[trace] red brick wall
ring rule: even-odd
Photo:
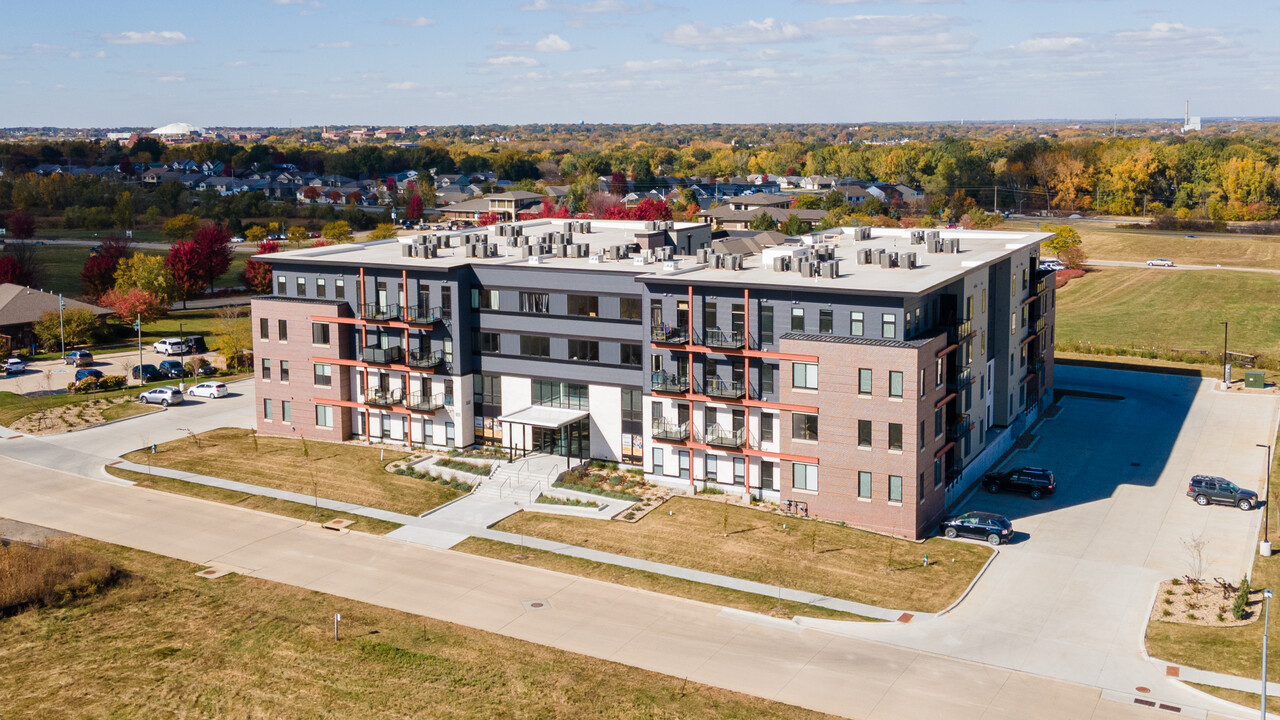
[[[349,368],[331,363],[331,386],[318,388],[314,383],[313,361],[350,356],[353,342],[351,325],[329,323],[330,342],[327,346],[312,344],[312,316],[350,316],[349,307],[344,303],[301,302],[287,299],[257,298],[252,301],[251,330],[253,338],[257,430],[263,434],[292,436],[318,440],[339,441],[347,439],[352,431],[349,408],[332,405],[333,425],[332,429],[317,427],[315,405],[330,400],[350,400]],[[292,419],[286,424],[281,417],[281,401],[290,401]],[[280,381],[281,361],[289,362],[290,377],[287,383]],[[271,360],[271,381],[263,380],[262,359]],[[279,320],[287,321],[288,340],[279,341]],[[268,319],[268,339],[262,339],[260,330],[261,318]],[[272,420],[264,418],[264,400],[271,400]]]

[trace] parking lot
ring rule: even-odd
[[[1137,683],[1150,685],[1151,665],[1141,657],[1146,621],[1159,581],[1189,573],[1189,553],[1183,542],[1198,537],[1205,541],[1206,576],[1238,581],[1251,565],[1263,513],[1226,506],[1201,507],[1185,494],[1191,474],[1219,474],[1262,494],[1267,452],[1255,444],[1272,444],[1276,431],[1278,396],[1219,392],[1212,383],[1194,378],[1059,367],[1058,388],[1121,396],[1119,400],[1067,395],[1035,429],[1035,440],[1024,450],[1017,451],[1001,467],[1038,466],[1054,470],[1059,490],[1037,501],[1022,494],[991,494],[977,488],[959,510],[985,510],[1008,516],[1016,533],[963,603],[948,615],[905,626],[858,627],[859,636],[1131,693]]]
[[[0,376],[0,390],[18,393],[46,392],[53,390],[65,390],[67,384],[73,380],[77,368],[66,364],[60,359],[28,363],[26,372],[18,375]],[[95,353],[92,367],[107,375],[129,375],[132,367],[139,365],[139,353],[135,349],[131,351],[116,351],[102,355]],[[142,363],[157,365],[165,359],[180,360],[184,358],[178,355],[169,357],[153,352],[149,344],[143,346]],[[188,363],[198,354],[186,354],[185,359]],[[212,359],[212,352],[203,356]]]

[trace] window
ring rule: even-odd
[[[519,294],[519,307],[521,312],[528,313],[535,313],[544,314],[549,312],[549,294],[544,292],[537,292],[521,291]]]
[[[926,442],[926,421],[921,421],[920,424],[918,436],[918,443],[919,449],[923,450]]]
[[[272,401],[266,398],[263,402],[263,415],[264,419],[268,421],[272,420]]]
[[[472,309],[479,309],[496,310],[500,309],[499,302],[499,294],[497,290],[488,290],[477,288],[472,288]]]
[[[579,384],[547,380],[533,380],[532,385],[532,403],[538,405],[583,410],[589,410],[588,386],[584,384]]]
[[[567,304],[568,314],[576,316],[597,317],[599,313],[598,302],[598,297],[594,295],[581,295],[569,294],[567,297]]]
[[[818,366],[814,363],[807,363],[795,362],[793,365],[793,388],[810,389],[818,389]]]
[[[863,448],[870,448],[872,445],[872,422],[869,420],[858,420],[858,447]]]
[[[704,459],[704,466],[705,478],[709,481],[717,481],[718,459],[716,456],[708,455]]]
[[[297,297],[305,297],[307,293],[307,283],[305,277],[300,276],[296,278]]]
[[[774,323],[773,306],[762,304],[760,308],[760,340],[761,344],[772,344],[774,341]]]
[[[884,313],[882,316],[882,337],[886,339],[894,339],[897,335],[897,322],[896,315],[889,313]]]
[[[317,323],[313,322],[312,325],[313,344],[326,346],[330,344],[330,327],[328,323]]]
[[[745,485],[746,462],[744,457],[734,457],[732,461],[733,465],[733,485]]]
[[[833,331],[833,311],[829,309],[821,309],[819,312],[819,333],[826,334],[831,334]]]
[[[940,357],[935,360],[935,388],[941,386],[944,382],[944,359]]]
[[[935,438],[940,437],[944,431],[944,427],[942,409],[936,409],[934,417],[934,428]]]
[[[619,318],[626,320],[641,320],[641,299],[626,297],[620,299]]]
[[[318,363],[313,365],[313,382],[315,386],[322,387],[330,387],[332,383],[332,370],[331,365]]]
[[[624,433],[640,433],[643,420],[642,397],[642,390],[623,388],[621,397],[622,405],[622,420]]]
[[[520,335],[520,351],[521,355],[532,357],[550,357],[550,342],[548,337],[544,336]]]
[[[281,411],[281,421],[287,423],[291,422],[291,401],[280,401]]]
[[[261,376],[264,381],[271,381],[271,361],[268,359],[261,359]]]
[[[660,475],[664,474],[664,452],[662,447],[654,447],[651,452],[653,471],[654,474]]]
[[[774,441],[774,428],[777,416],[775,413],[761,413],[760,418],[760,438],[762,443],[770,443]]]
[[[872,497],[872,478],[870,472],[862,471],[858,471],[858,498],[869,499]]]
[[[772,364],[766,363],[761,365],[760,371],[761,375],[761,393],[766,394],[771,394],[775,392],[775,377],[776,367]]]
[[[283,296],[287,295],[287,276],[279,275],[276,278],[277,295]]]
[[[814,414],[794,412],[792,413],[793,425],[793,439],[812,441],[818,441],[818,416]]]
[[[690,453],[686,450],[677,450],[678,469],[678,476],[682,479],[690,479]]]
[[[850,335],[855,337],[864,335],[864,313],[861,311],[852,311],[850,314]]]
[[[269,320],[266,318],[260,318],[259,327],[259,335],[261,340],[269,340]]]
[[[491,405],[497,407],[501,407],[501,380],[499,376],[478,373],[473,376],[473,400],[476,405]]]
[[[775,464],[771,462],[762,462],[760,468],[760,485],[762,490],[776,490],[775,477]]]
[[[900,451],[903,449],[903,425],[900,423],[889,423],[888,428],[889,432],[888,449]]]
[[[620,364],[630,366],[638,367],[642,365],[642,346],[638,344],[621,343],[620,346]]]
[[[345,282],[343,278],[336,278],[334,285],[334,298],[345,298]]]
[[[888,500],[891,502],[902,502],[902,476],[889,475],[889,487]]]
[[[718,327],[718,313],[716,303],[707,301],[709,302],[704,302],[704,314],[703,321],[704,331]]]
[[[793,463],[793,488],[800,490],[805,490],[815,492],[818,490],[818,466],[815,464],[801,463]]]
[[[926,370],[922,368],[919,372],[918,389],[919,397],[923,398],[926,393]]]
[[[326,287],[326,280],[323,278],[316,278],[316,298],[326,298],[327,294]]]
[[[805,312],[803,308],[796,307],[792,308],[791,323],[791,332],[805,332]]]
[[[872,395],[873,381],[872,369],[863,368],[859,370],[859,389],[858,391],[860,395]]]
[[[289,361],[281,360],[279,366],[279,374],[281,382],[289,382]]]
[[[889,371],[889,396],[895,398],[903,398],[903,373],[900,371]]]
[[[483,331],[478,333],[478,344],[479,352],[488,353],[497,353],[501,351],[501,335],[497,332],[485,332]]]
[[[568,341],[568,357],[572,360],[594,362],[599,362],[599,342],[592,340],[574,340],[572,339]]]
[[[317,427],[322,428],[331,429],[333,425],[332,407],[325,405],[315,405],[316,415],[316,419],[315,423]]]
[[[288,336],[287,321],[281,318],[278,322],[278,340],[281,342],[287,342]]]

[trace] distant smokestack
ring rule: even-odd
[[[1184,127],[1190,124],[1189,105],[1189,99],[1186,102],[1186,107],[1184,115]]]

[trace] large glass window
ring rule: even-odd
[[[621,343],[620,346],[620,364],[639,367],[642,363],[642,346],[638,344]]]
[[[793,488],[800,490],[814,491],[818,491],[818,466],[815,464],[803,463],[792,463],[793,474]]]
[[[330,327],[328,323],[317,322],[313,322],[312,325],[313,344],[326,346],[330,344]]]
[[[473,376],[473,400],[476,405],[490,405],[496,407],[501,407],[502,400],[501,391],[501,380],[499,376],[478,373]]]
[[[900,371],[889,371],[889,397],[903,398],[903,373]]]
[[[872,394],[873,388],[873,374],[871,369],[861,368],[859,371],[859,389],[858,391],[860,395],[868,395]]]
[[[332,383],[332,369],[330,364],[315,363],[313,367],[313,381],[315,386],[320,387],[330,387]]]
[[[815,414],[792,412],[793,426],[793,439],[812,441],[818,441],[818,416]]]
[[[858,498],[870,499],[872,496],[872,477],[870,472],[862,471],[858,471]]]
[[[472,308],[477,309],[500,310],[499,293],[497,290],[489,290],[477,288],[472,288]]]
[[[544,292],[539,292],[521,291],[519,294],[519,308],[521,312],[528,313],[535,313],[544,314],[549,312],[549,294]]]
[[[478,352],[485,353],[497,353],[501,351],[501,334],[497,332],[480,331],[478,334],[477,340]]]
[[[333,428],[333,422],[332,407],[325,405],[315,405],[316,415],[316,426],[320,428]]]
[[[567,310],[569,315],[593,317],[597,317],[599,313],[598,301],[598,297],[594,295],[583,295],[569,294],[567,297]]]
[[[623,388],[622,393],[622,427],[623,433],[638,433],[642,432],[643,414],[642,404],[643,394],[641,390]]]
[[[889,489],[888,500],[891,502],[902,502],[902,476],[889,475]]]
[[[791,331],[802,333],[805,331],[805,312],[803,308],[793,306],[791,314]]]
[[[578,361],[595,362],[599,362],[599,342],[594,340],[582,340],[570,339],[568,342],[568,355],[569,359]]]
[[[625,297],[620,299],[620,311],[619,313],[620,319],[631,320],[641,320],[641,300],[638,298]]]
[[[547,336],[520,335],[520,349],[521,355],[532,357],[550,357],[550,340]]]
[[[584,410],[589,410],[588,385],[548,380],[533,380],[532,385],[532,404],[539,405]]]
[[[818,389],[818,365],[814,363],[807,363],[795,362],[793,365],[793,388],[810,389]]]

